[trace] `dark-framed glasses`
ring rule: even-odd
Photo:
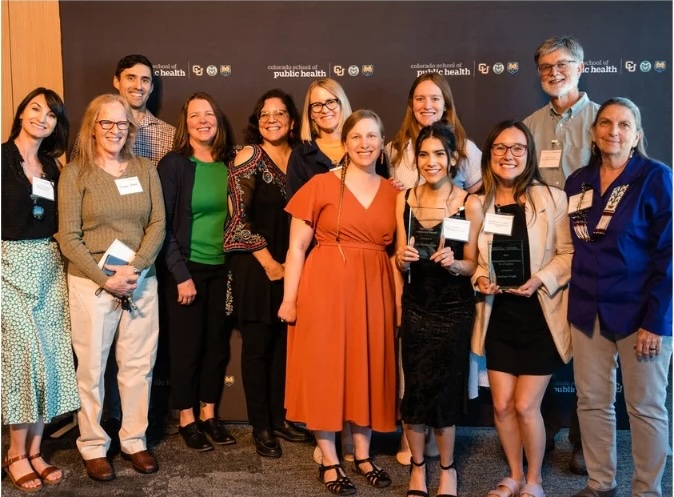
[[[259,112],[258,116],[258,120],[261,124],[269,121],[273,119],[276,120],[284,120],[288,118],[289,114],[287,110],[274,110],[270,111],[263,111]]]
[[[335,110],[339,106],[341,102],[337,97],[333,99],[329,99],[324,102],[319,102],[311,103],[309,106],[311,112],[317,114],[322,112],[324,107],[330,110]]]
[[[128,130],[129,128],[130,122],[126,120],[124,121],[120,121],[116,122],[108,120],[100,120],[96,121],[100,126],[104,130],[111,130],[115,125],[121,131]]]
[[[31,194],[30,197],[33,203],[32,214],[34,219],[41,221],[44,217],[45,211],[44,207],[39,204],[39,198],[37,195]]]
[[[523,144],[516,144],[509,146],[502,144],[496,144],[492,145],[491,150],[494,156],[504,156],[509,149],[514,157],[521,157],[525,155],[527,151],[527,146]]]
[[[570,68],[570,64],[578,63],[574,60],[561,60],[553,64],[542,64],[537,67],[538,71],[540,75],[549,75],[552,71],[553,66],[558,72],[567,72]]]

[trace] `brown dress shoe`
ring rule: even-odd
[[[104,457],[87,460],[83,460],[88,476],[92,479],[98,481],[112,481],[115,477],[114,471],[109,461]]]
[[[131,462],[134,469],[139,473],[148,474],[158,471],[159,467],[153,455],[147,450],[143,450],[133,454],[129,454],[122,452],[122,458]]]

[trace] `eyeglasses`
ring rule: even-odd
[[[129,129],[130,123],[129,121],[120,121],[116,122],[108,120],[99,120],[97,122],[103,130],[110,130],[116,125],[119,130],[121,131]]]
[[[540,75],[549,75],[552,71],[553,67],[559,72],[566,72],[570,69],[569,65],[573,64],[578,62],[574,60],[561,60],[553,64],[543,64],[538,66],[538,71]]]
[[[322,112],[324,107],[330,110],[335,110],[341,103],[337,97],[333,99],[329,99],[322,103],[320,102],[311,103],[309,106],[311,112],[317,114]]]
[[[39,197],[35,195],[31,194],[30,197],[33,203],[32,214],[34,219],[41,221],[44,217],[45,211],[43,207],[38,203]]]
[[[289,115],[288,111],[284,110],[274,110],[270,112],[268,111],[261,111],[258,115],[258,122],[262,123],[270,121],[272,117],[276,120],[283,120],[287,119]]]
[[[515,144],[511,146],[507,146],[503,144],[494,144],[491,148],[493,155],[498,156],[504,156],[509,149],[514,157],[521,157],[525,155],[527,151],[527,146],[522,144]]]

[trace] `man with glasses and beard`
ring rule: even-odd
[[[559,36],[547,39],[537,48],[534,57],[543,91],[550,97],[550,102],[526,118],[524,122],[532,133],[539,156],[539,169],[544,180],[549,185],[563,189],[567,177],[578,169],[587,165],[591,154],[592,140],[590,129],[598,109],[599,105],[591,101],[586,93],[580,92],[578,88],[579,80],[584,68],[583,49],[578,40],[569,36]],[[561,427],[557,406],[556,394],[551,380],[542,402],[542,412],[546,429],[546,452],[554,449],[554,437]],[[587,475],[582,446],[577,413],[574,408],[569,430],[569,439],[574,447],[569,469],[576,474]]]

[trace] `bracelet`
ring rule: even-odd
[[[459,269],[455,271],[453,271],[451,265],[448,269],[451,275],[457,276],[461,275],[461,271],[463,271],[463,265],[461,261],[459,260],[460,261],[455,261],[459,267]]]

